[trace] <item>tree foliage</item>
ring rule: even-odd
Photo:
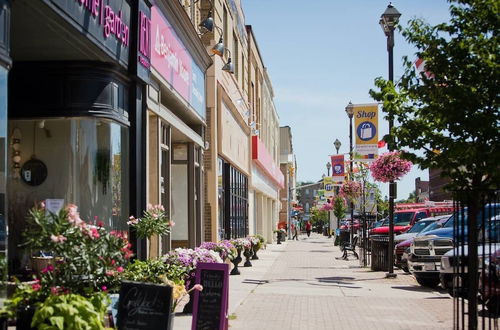
[[[498,62],[500,30],[500,3],[496,0],[450,0],[450,21],[432,26],[420,19],[412,19],[402,33],[408,43],[413,44],[417,49],[416,56],[424,60],[428,75],[416,72],[412,62],[408,57],[404,58],[405,71],[400,80],[395,84],[378,77],[375,82],[377,90],[370,90],[371,97],[383,103],[383,109],[388,120],[392,116],[397,122],[390,135],[383,137],[389,143],[393,143],[397,149],[406,151],[404,155],[422,168],[441,168],[443,174],[453,179],[448,189],[473,191],[497,189],[500,178],[499,164],[500,160],[499,140],[500,116],[499,110],[500,66]],[[423,150],[423,154],[415,153]]]
[[[334,200],[333,211],[334,214],[337,219],[345,219],[347,207],[345,199],[341,196],[337,195]]]

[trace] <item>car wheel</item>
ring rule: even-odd
[[[417,282],[422,286],[428,287],[430,288],[434,288],[438,286],[440,282],[439,279],[420,278],[416,278]]]

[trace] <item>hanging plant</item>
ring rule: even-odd
[[[340,193],[351,200],[355,199],[361,195],[361,186],[359,182],[355,181],[345,181],[342,186],[340,190]]]
[[[401,154],[398,150],[393,152],[387,152],[382,155],[370,165],[370,170],[373,177],[376,181],[384,182],[388,182],[397,180],[404,176],[411,170],[412,164],[410,161],[405,160],[401,158]]]

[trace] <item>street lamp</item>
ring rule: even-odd
[[[326,166],[327,170],[327,176],[330,176],[330,172],[331,166],[332,166],[330,162],[327,162]]]
[[[339,150],[341,146],[341,142],[337,139],[334,141],[334,145],[336,149],[336,152],[338,155],[339,151]]]
[[[393,58],[394,36],[394,31],[401,15],[393,5],[390,2],[389,4],[384,12],[381,16],[379,23],[381,26],[383,31],[387,38],[388,64],[388,69],[389,81],[393,82]],[[396,193],[396,185],[394,181],[389,181],[389,231],[388,272],[385,277],[396,277],[393,267],[394,261],[394,201]],[[393,121],[392,116],[389,115],[389,133],[390,135],[393,125]],[[389,143],[388,146],[389,151],[393,151],[394,149],[393,143]]]
[[[348,104],[345,109],[350,121],[349,128],[349,134],[350,146],[349,153],[350,157],[349,180],[353,181],[353,135],[352,137],[353,129],[353,123],[354,107],[351,101]],[[352,245],[354,234],[354,204],[352,200],[351,201],[350,205],[351,211],[351,228],[350,239]]]

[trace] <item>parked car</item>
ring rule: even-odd
[[[416,237],[410,246],[410,253],[408,256],[408,264],[410,272],[414,275],[418,283],[424,286],[435,287],[440,283],[441,258],[445,253],[454,248],[454,240],[465,242],[467,235],[467,209],[465,208],[463,212],[464,216],[459,218],[460,223],[457,225],[458,231],[456,231],[454,227],[457,217],[455,213],[444,225],[443,228],[428,231],[424,236]],[[494,216],[493,212],[500,212],[500,204],[489,204],[484,207],[487,217]],[[478,214],[478,218],[482,218],[482,211]]]
[[[375,221],[371,223],[368,229],[371,229],[379,227],[384,225],[388,225],[388,218],[385,218],[378,221]]]
[[[341,230],[349,230],[350,232],[351,227],[351,223],[352,223],[351,219],[348,219],[344,221],[344,222],[340,227]],[[354,219],[354,231],[357,231],[361,226],[360,222],[358,219]]]
[[[428,207],[423,204],[419,207],[417,207],[410,209],[401,209],[394,212],[394,233],[399,234],[403,233],[410,229],[415,223],[422,219],[434,216],[449,214],[453,212],[453,206],[441,207]],[[370,234],[375,235],[387,235],[389,232],[389,225],[384,225],[377,228],[370,230]],[[418,205],[417,203],[412,205]]]
[[[482,274],[479,278],[479,291],[480,291],[482,300],[485,302],[487,308],[490,313],[496,316],[500,316],[500,249],[497,249],[490,257],[485,259],[485,267],[482,271]]]
[[[458,246],[444,254],[441,259],[440,278],[441,286],[449,292],[453,296],[458,296],[467,297],[468,279],[468,244]],[[478,265],[478,272],[482,272],[483,259],[500,248],[500,216],[497,215],[488,220],[484,228],[480,228],[480,232],[478,236],[479,240],[477,250],[479,260]]]
[[[416,237],[425,235],[426,232],[442,227],[445,222],[452,216],[450,215],[444,215],[442,216],[432,217],[420,220],[407,232],[396,236],[394,240],[396,244],[395,249],[394,255],[395,259],[395,266],[400,268],[406,272],[409,272],[407,258],[409,251],[410,246],[414,238]]]

